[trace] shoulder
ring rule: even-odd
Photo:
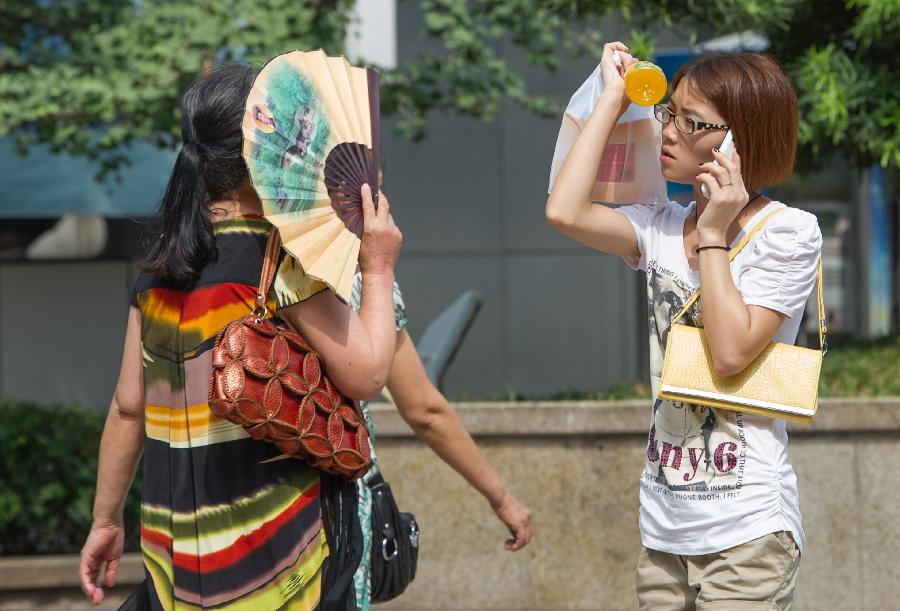
[[[816,261],[821,254],[822,237],[816,216],[798,208],[788,206],[768,220],[750,249],[754,259],[771,259],[775,264],[792,263],[804,260]]]
[[[812,213],[785,204],[785,208],[778,214],[773,217],[769,224],[770,228],[782,232],[791,232],[799,234],[810,234],[808,235],[820,234],[817,217]]]
[[[158,278],[146,272],[142,271],[137,274],[134,284],[134,292],[137,294],[160,285],[160,282]]]
[[[754,237],[740,264],[739,289],[747,305],[758,305],[781,313],[789,317],[794,317],[802,314],[808,297],[816,282],[821,255],[822,239],[816,217],[808,212],[789,207],[770,218],[759,234]]]
[[[145,293],[154,289],[163,289],[178,290],[179,288],[171,282],[158,276],[142,271],[137,276],[135,280],[131,296],[130,304],[140,308],[140,295]]]
[[[818,250],[821,246],[822,237],[817,218],[814,214],[791,206],[786,206],[783,210],[771,218],[767,223],[762,232],[763,241],[776,242],[784,246],[803,249]]]

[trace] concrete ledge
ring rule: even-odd
[[[641,548],[638,524],[639,477],[644,463],[650,415],[650,400],[611,402],[460,403],[456,406],[463,421],[477,439],[479,447],[509,489],[533,511],[536,538],[526,549],[511,555],[501,547],[507,533],[480,495],[417,439],[391,405],[373,406],[378,458],[401,509],[414,513],[422,530],[418,577],[405,594],[385,608],[412,611],[435,610],[564,609],[587,611],[621,611],[637,608],[633,572]],[[892,611],[898,609],[900,586],[895,574],[900,561],[900,515],[900,471],[889,467],[900,460],[900,398],[822,400],[813,425],[791,425],[790,457],[797,475],[806,539],[794,611]]]
[[[416,610],[559,609],[617,611],[635,608],[634,567],[639,549],[637,481],[645,452],[650,413],[648,400],[603,402],[492,402],[455,404],[464,423],[478,440],[481,450],[513,492],[533,510],[536,540],[521,552],[510,554],[501,545],[508,535],[485,501],[415,437],[392,405],[373,404],[379,458],[402,510],[414,512],[423,531],[418,578],[404,595],[384,608]],[[799,482],[807,542],[795,607],[796,611],[896,610],[900,586],[894,574],[900,561],[900,530],[890,526],[900,522],[900,471],[884,467],[900,462],[900,397],[823,400],[813,425],[788,425],[792,432],[791,456]],[[85,611],[88,607],[78,588],[78,555],[58,556],[0,557],[0,610],[61,609]],[[114,610],[144,576],[139,554],[124,556],[116,586],[101,608]]]
[[[646,435],[649,425],[650,399],[621,401],[511,402],[461,402],[454,405],[462,420],[472,435],[478,437],[538,437],[584,435],[595,436]],[[787,424],[793,434],[819,434],[857,432],[884,432],[900,430],[900,397],[877,398],[822,399],[817,414],[811,425]],[[413,433],[394,407],[386,403],[374,403],[369,406],[376,424],[376,436],[381,439],[414,437]]]
[[[0,557],[0,591],[80,587],[79,569],[79,557],[76,553],[69,555],[44,555]],[[126,554],[122,557],[115,585],[136,585],[143,581],[145,574],[140,554]]]

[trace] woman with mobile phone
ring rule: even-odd
[[[730,263],[729,252],[753,226],[784,205],[763,195],[762,188],[787,180],[792,174],[797,140],[797,100],[789,81],[772,57],[754,53],[711,53],[691,59],[673,78],[669,102],[656,105],[653,113],[662,126],[661,171],[665,180],[692,185],[695,200],[686,207],[671,201],[630,205],[614,209],[590,203],[598,165],[616,122],[628,106],[622,74],[628,65],[616,66],[613,55],[628,48],[618,41],[605,45],[600,63],[604,89],[557,177],[545,208],[548,220],[562,233],[597,250],[622,257],[633,268],[647,273],[651,383],[657,396],[668,331],[673,319],[694,290],[702,286],[701,299],[687,314],[688,324],[704,327],[716,372],[726,377],[744,370],[771,341],[795,343],[807,299],[815,284],[822,240],[815,216],[791,207],[772,217]],[[789,458],[784,421],[679,402],[654,399],[640,490],[640,527],[643,546],[637,567],[637,591],[641,609],[790,609],[804,541],[796,477]],[[719,151],[729,130],[735,146],[729,155]]]

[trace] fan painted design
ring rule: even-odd
[[[305,273],[324,282],[344,301],[349,301],[363,230],[360,187],[367,182],[377,194],[379,113],[378,106],[378,76],[373,70],[353,67],[342,57],[329,57],[319,50],[310,52],[296,51],[276,56],[262,68],[247,99],[242,127],[244,139],[243,155],[248,167],[252,183],[263,204],[263,215],[279,230],[284,248],[298,260]]]

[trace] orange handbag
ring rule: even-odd
[[[209,406],[216,415],[241,426],[254,438],[274,443],[285,454],[308,461],[314,467],[355,481],[368,471],[372,463],[368,429],[358,405],[340,394],[327,377],[320,357],[301,336],[279,320],[268,316],[266,301],[273,279],[282,245],[276,229],[272,229],[265,254],[255,308],[252,313],[228,324],[218,333],[212,353],[213,370],[209,393]]]

